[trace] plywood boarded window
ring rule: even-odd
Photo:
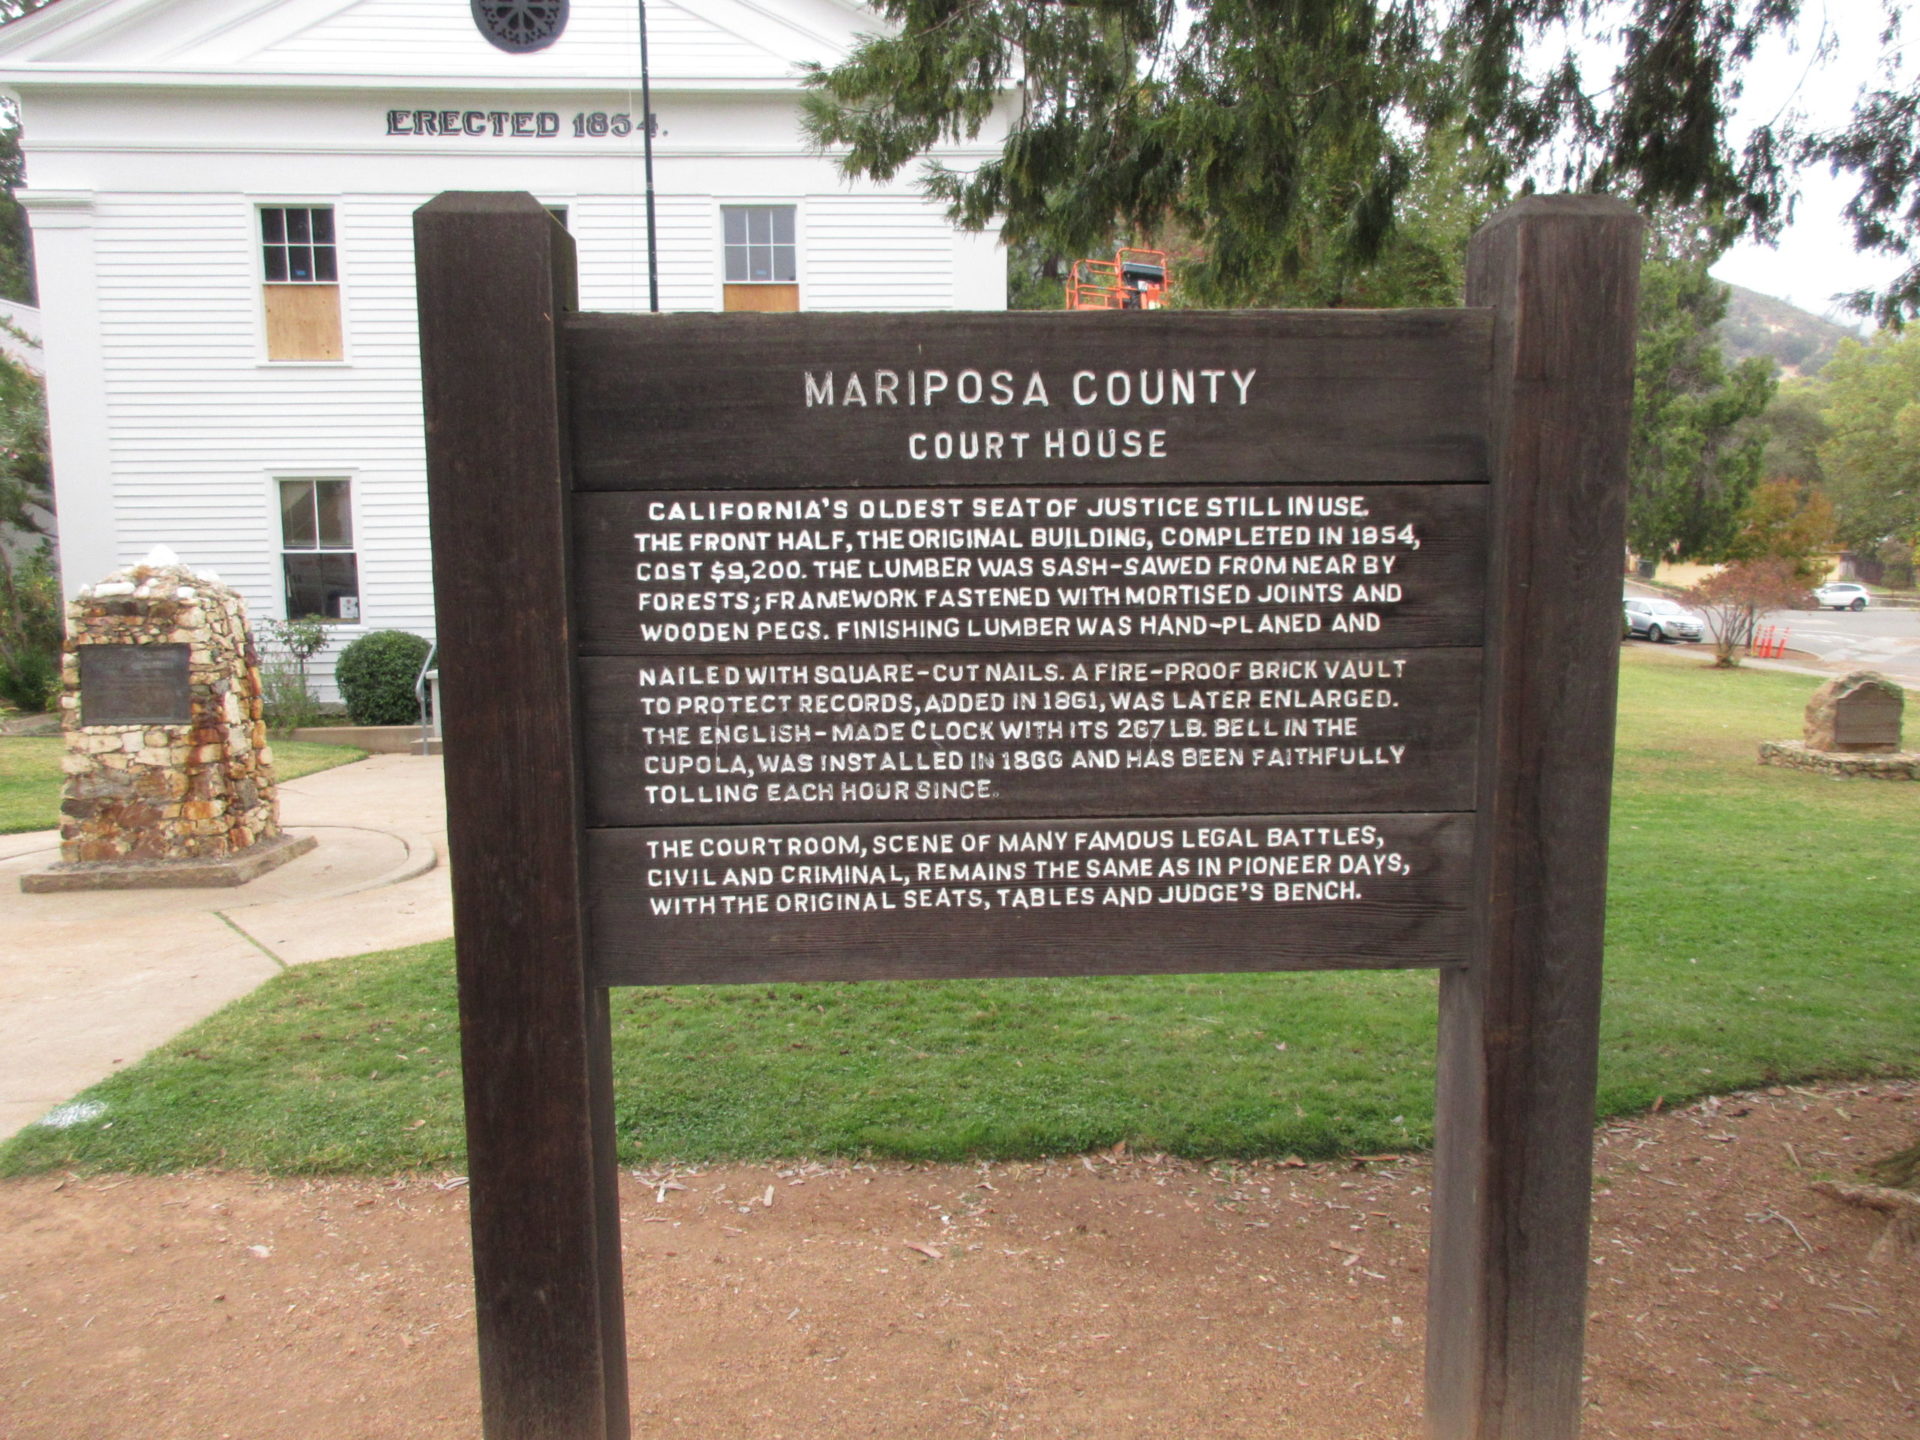
[[[795,311],[799,309],[795,206],[722,206],[724,270],[723,309],[730,311]]]
[[[267,351],[269,360],[337,360],[343,357],[339,277],[333,211],[331,206],[273,206],[260,209]]]

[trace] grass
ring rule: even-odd
[[[60,767],[65,742],[59,737],[0,737],[0,834],[52,829],[58,827],[63,776]],[[366,752],[346,747],[282,741],[273,744],[277,780],[286,781],[364,758]]]
[[[1064,1153],[1117,1142],[1199,1156],[1362,1153],[1422,1146],[1431,1140],[1435,977],[1408,973],[628,989],[614,994],[617,1115],[624,1162],[837,1154],[930,1158]],[[1600,1112],[1614,1114],[1730,1088],[1830,1075],[1913,1072],[1920,1049],[1920,977],[1909,897],[1920,890],[1920,786],[1828,779],[1754,764],[1757,740],[1796,735],[1812,678],[1746,670],[1712,672],[1698,650],[1626,649],[1614,824]],[[445,944],[296,968],[86,1094],[105,1111],[66,1130],[32,1126],[0,1153],[0,1173],[60,1168],[153,1170],[220,1164],[283,1172],[460,1167],[462,1163],[451,947]]]

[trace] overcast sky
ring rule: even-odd
[[[1879,38],[1883,23],[1881,6],[1872,0],[1807,0],[1794,51],[1776,41],[1754,59],[1734,133],[1775,118],[1784,110],[1798,110],[1813,129],[1842,123],[1863,88],[1877,88],[1886,83]],[[1750,243],[1737,246],[1713,268],[1717,278],[1790,301],[1805,309],[1850,325],[1861,322],[1839,310],[1833,295],[1885,283],[1903,268],[1897,257],[1857,253],[1841,213],[1855,186],[1820,169],[1801,175],[1801,195],[1792,225],[1774,248]],[[1817,62],[1813,53],[1823,28],[1837,41],[1831,58]],[[1920,43],[1920,30],[1905,39]]]

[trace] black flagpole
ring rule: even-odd
[[[649,311],[657,313],[660,309],[657,264],[657,238],[653,162],[654,117],[651,107],[646,8],[645,0],[637,0],[638,9],[642,89],[642,115],[649,298]]]

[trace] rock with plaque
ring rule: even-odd
[[[1900,751],[1904,692],[1898,682],[1874,671],[1857,671],[1824,683],[1807,705],[1804,741],[1811,750],[1839,753],[1894,753]]]
[[[1855,671],[1824,683],[1807,703],[1802,741],[1762,741],[1758,752],[1761,764],[1813,771],[1837,778],[1866,778],[1911,781],[1920,780],[1920,753],[1902,749],[1902,724],[1905,690],[1897,680],[1875,671]]]
[[[531,197],[443,195],[415,217],[443,677],[484,1406],[488,1435],[627,1435],[606,989],[619,984],[1402,967],[1438,968],[1442,1003],[1428,1413],[1440,1437],[1572,1437],[1577,1423],[1620,547],[1639,223],[1628,207],[1597,199],[1528,200],[1476,238],[1469,309],[1419,312],[629,316],[574,314],[571,243]]]
[[[33,892],[85,889],[239,885],[312,849],[313,836],[288,836],[281,829],[257,671],[241,597],[213,576],[189,569],[162,547],[141,563],[82,590],[69,607],[62,718],[66,742],[60,864],[21,877],[22,889]]]

